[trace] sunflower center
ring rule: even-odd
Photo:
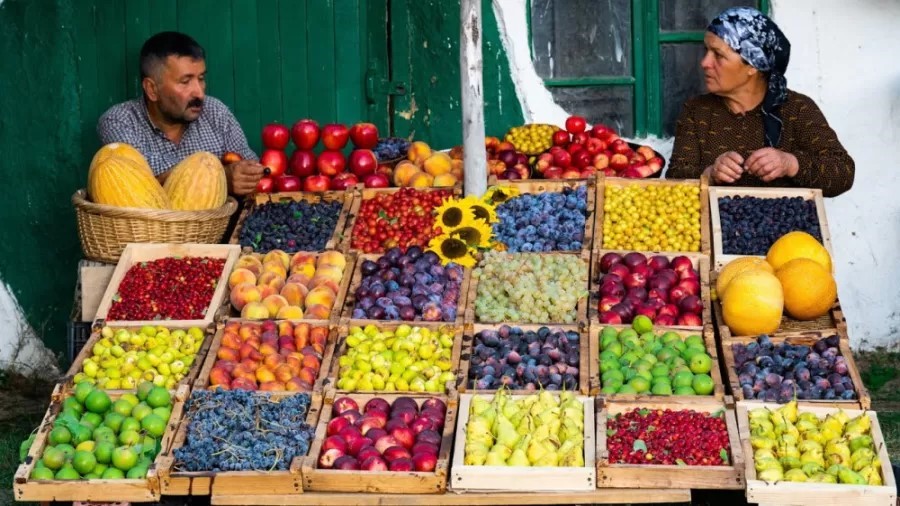
[[[473,246],[480,244],[482,239],[482,235],[480,231],[473,227],[463,227],[451,232],[454,236],[458,237],[468,244],[468,245]]]
[[[471,208],[476,219],[480,219],[485,222],[488,222],[490,218],[490,215],[484,207],[475,205],[471,207]]]
[[[466,255],[468,251],[466,243],[461,240],[453,238],[447,238],[442,242],[440,246],[443,256],[449,259],[453,259],[462,257]]]
[[[510,198],[506,193],[506,192],[502,190],[498,190],[492,197],[495,203],[496,202],[504,202]]]
[[[441,218],[442,224],[448,227],[456,227],[462,222],[463,218],[463,213],[461,209],[456,207],[451,207],[445,211]]]

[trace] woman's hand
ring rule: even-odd
[[[738,152],[730,151],[722,154],[716,159],[712,165],[705,170],[707,174],[715,183],[732,183],[738,180],[744,172],[743,164],[744,160]]]
[[[795,177],[799,169],[799,165],[795,156],[789,153],[770,147],[766,147],[753,152],[747,159],[745,166],[747,171],[765,182],[769,182],[782,177]]]

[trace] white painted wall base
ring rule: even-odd
[[[57,364],[57,359],[51,351],[45,347],[42,341],[24,317],[22,310],[7,284],[0,282],[0,370],[14,372],[27,376],[34,376],[46,379],[54,379],[59,376],[59,370]]]

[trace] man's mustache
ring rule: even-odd
[[[188,104],[187,108],[194,107],[202,107],[203,105],[203,100],[201,99],[192,99]]]

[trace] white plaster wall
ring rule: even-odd
[[[0,282],[0,370],[13,371],[28,376],[34,375],[42,378],[53,379],[59,374],[56,364],[56,358],[53,354],[43,343],[26,320],[22,310],[11,291],[9,285]]]
[[[812,97],[819,105],[856,163],[856,177],[853,190],[839,197],[827,200],[826,206],[835,253],[836,275],[842,304],[848,323],[853,348],[900,347],[900,256],[895,252],[900,245],[900,200],[895,196],[900,190],[900,171],[895,166],[900,158],[900,60],[895,56],[900,44],[900,34],[895,25],[900,16],[900,3],[895,0],[773,0],[772,15],[792,42],[791,61],[787,75],[789,87]],[[563,124],[568,114],[555,103],[533,67],[528,46],[525,0],[494,0],[493,5],[526,121]],[[668,157],[672,148],[672,139],[643,139]]]

